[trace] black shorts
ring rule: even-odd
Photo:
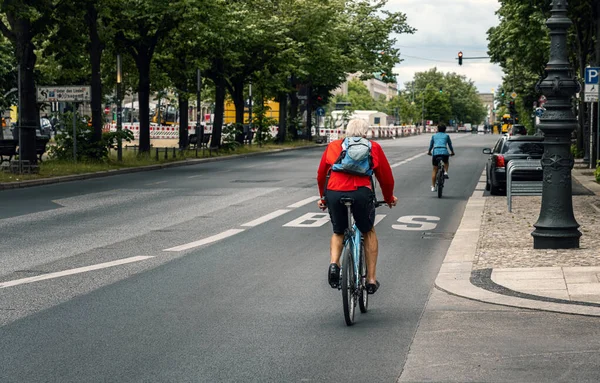
[[[365,233],[369,231],[373,228],[375,219],[375,209],[373,192],[368,187],[360,187],[355,191],[343,192],[326,190],[325,197],[331,220],[333,227],[333,232],[337,234],[343,234],[348,226],[348,221],[347,208],[344,204],[340,202],[340,198],[353,198],[352,213],[358,229],[361,233]]]
[[[449,155],[434,155],[432,158],[432,165],[436,167],[438,166],[438,163],[440,159],[446,164],[450,163],[449,162]]]

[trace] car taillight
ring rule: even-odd
[[[495,159],[496,161],[496,167],[503,168],[505,167],[505,159],[503,155],[497,155]]]

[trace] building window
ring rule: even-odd
[[[374,117],[374,123],[375,125],[379,125],[380,123],[380,117]]]

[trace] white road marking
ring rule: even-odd
[[[214,235],[201,240],[182,245],[167,249],[162,250],[168,252],[177,252],[187,250],[218,241],[235,235],[244,231],[243,229],[230,229],[218,234]]]
[[[312,202],[316,201],[321,198],[318,196],[313,196],[300,201],[291,205],[287,206],[289,208],[298,208],[308,204]]]
[[[402,223],[402,225],[392,225],[392,228],[398,230],[412,231],[431,230],[435,229],[437,227],[437,223],[433,223],[440,221],[440,217],[430,216],[418,216],[404,216],[399,218],[398,222]]]
[[[270,220],[278,217],[291,211],[291,210],[284,209],[280,209],[252,221],[243,224],[240,226],[247,227],[253,227],[261,224]]]
[[[426,153],[421,153],[419,154],[414,156],[400,162],[391,165],[392,168],[394,168],[409,162],[417,158],[418,158],[428,154]]]
[[[116,266],[140,261],[152,258],[152,256],[136,256],[134,257],[126,258],[114,261],[83,267],[57,272],[45,274],[37,276],[19,279],[0,283],[0,289],[30,283],[72,275]]]
[[[481,189],[485,189],[486,183],[484,182],[480,182],[476,185],[476,189],[481,190]]]
[[[159,182],[150,183],[146,184],[146,186],[157,185],[166,183],[169,181],[157,181]]]
[[[377,214],[375,218],[374,225],[375,226],[385,218],[387,216],[384,214]]]
[[[285,227],[299,227],[303,228],[310,227],[320,227],[326,224],[330,219],[328,213],[307,213],[297,219],[283,225]]]

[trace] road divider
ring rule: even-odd
[[[252,221],[243,224],[240,226],[247,227],[253,227],[261,224],[278,217],[291,211],[286,209],[281,209],[268,214],[261,217]]]
[[[150,256],[136,256],[134,257],[126,258],[114,261],[88,266],[46,274],[25,278],[0,283],[0,289],[25,284],[67,276],[77,274],[93,271],[130,263],[142,261],[154,257]]]
[[[208,244],[213,243],[240,233],[244,231],[243,229],[231,229],[223,232],[201,240],[182,245],[167,249],[162,251],[169,252],[178,252],[187,250],[202,246]]]

